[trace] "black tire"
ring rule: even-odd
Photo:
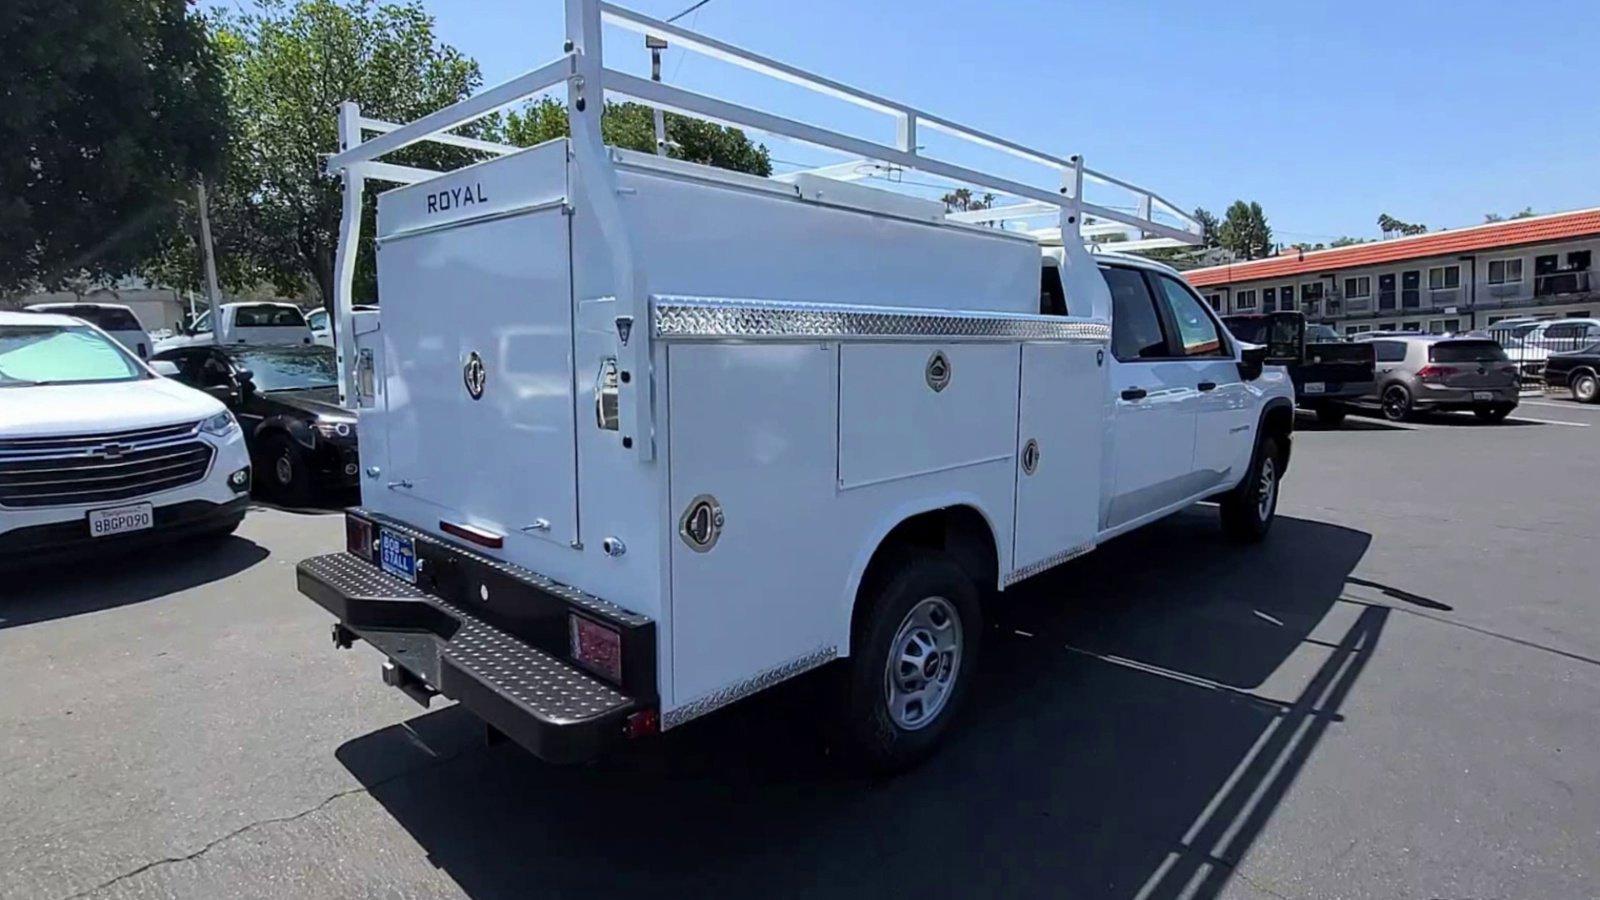
[[[276,433],[266,436],[261,443],[260,459],[257,465],[258,480],[270,498],[286,505],[301,506],[308,504],[311,498],[310,472],[303,453],[287,435]]]
[[[1390,421],[1401,422],[1410,420],[1414,414],[1412,397],[1410,392],[1403,384],[1392,384],[1385,388],[1380,398],[1380,406],[1383,416]]]
[[[863,584],[853,631],[852,655],[845,661],[835,732],[841,750],[852,763],[881,775],[906,770],[930,756],[952,724],[974,678],[983,627],[978,591],[966,573],[952,560],[934,551],[907,548],[875,563],[868,582]],[[944,653],[928,653],[920,658],[931,660],[936,670],[949,672],[945,690],[927,718],[907,728],[890,710],[891,695],[904,684],[904,679],[922,677],[922,668],[905,661],[920,647],[913,614],[937,608],[953,623],[957,650],[952,659]],[[892,653],[904,661],[893,672],[888,665]],[[936,675],[921,678],[930,688],[943,679]],[[944,607],[928,607],[923,604],[943,599]],[[915,707],[906,704],[901,718],[906,718]]]
[[[1347,408],[1341,404],[1330,403],[1316,407],[1315,412],[1319,424],[1326,427],[1336,427],[1343,423],[1348,413]]]
[[[1571,378],[1569,386],[1573,399],[1579,402],[1592,404],[1600,401],[1600,381],[1594,373],[1585,371],[1578,373]]]
[[[1277,440],[1269,436],[1262,438],[1256,449],[1250,468],[1243,481],[1220,500],[1221,520],[1225,534],[1231,539],[1243,543],[1258,543],[1266,537],[1275,518],[1282,469]]]
[[[1479,420],[1492,423],[1499,423],[1505,419],[1515,407],[1506,405],[1498,405],[1490,407],[1475,407],[1472,412]]]

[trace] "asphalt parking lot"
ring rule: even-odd
[[[934,762],[891,782],[841,775],[809,719],[809,685],[792,685],[585,768],[549,768],[510,746],[484,746],[481,725],[449,705],[427,710],[380,684],[374,650],[334,651],[327,616],[293,589],[294,562],[342,542],[338,515],[257,508],[228,542],[0,579],[0,897],[113,897],[974,896],[1328,898],[1600,897],[1600,408],[1535,398],[1504,426],[1447,416],[1399,428],[1358,416],[1332,431],[1303,420],[1275,531],[1259,548],[1224,544],[1211,509],[1198,508],[1025,583],[999,611],[964,728]]]

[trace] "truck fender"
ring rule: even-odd
[[[1295,402],[1284,397],[1273,397],[1264,404],[1259,416],[1248,467],[1241,477],[1240,484],[1254,469],[1262,443],[1262,438],[1270,434],[1292,434],[1295,411]],[[1279,478],[1287,472],[1291,447],[1290,440],[1280,441]]]
[[[893,532],[919,516],[963,507],[975,514],[981,519],[994,552],[998,570],[1003,570],[1005,566],[993,516],[985,509],[981,498],[967,492],[951,492],[946,494],[917,498],[888,510],[876,521],[853,561],[842,591],[839,621],[839,656],[849,656],[858,594],[868,568]],[[1000,571],[995,571],[993,584],[977,584],[981,594],[999,589]]]

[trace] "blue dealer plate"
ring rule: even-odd
[[[413,584],[416,582],[416,558],[414,538],[380,528],[380,565],[383,571]]]

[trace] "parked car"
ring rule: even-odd
[[[24,307],[29,311],[71,316],[82,320],[100,329],[141,359],[148,359],[154,342],[130,308],[124,305],[104,303],[42,303]]]
[[[1403,337],[1389,337],[1370,342],[1376,353],[1376,388],[1363,402],[1377,405],[1386,419],[1397,421],[1409,420],[1416,412],[1428,410],[1450,411],[1469,410],[1482,420],[1496,422],[1503,420],[1519,403],[1520,383],[1517,367],[1498,343],[1489,339],[1448,337],[1436,335],[1414,335]]]
[[[318,309],[306,314],[306,320],[316,344],[330,347],[334,347],[334,334],[331,315],[326,309]],[[358,313],[365,312],[375,312],[379,309],[376,305],[356,304],[352,310]]]
[[[178,369],[174,377],[221,400],[241,421],[256,470],[256,486],[265,494],[288,503],[303,504],[330,493],[347,492],[357,486],[359,477],[357,423],[354,414],[338,405],[336,363],[333,349],[320,346],[246,346],[180,348],[159,352],[155,360],[173,363]]]
[[[1544,377],[1546,388],[1567,388],[1575,400],[1586,403],[1600,402],[1600,381],[1596,378],[1600,370],[1600,341],[1580,349],[1548,354]]]
[[[1306,324],[1301,312],[1284,312],[1225,316],[1222,321],[1239,340],[1268,346],[1267,362],[1287,368],[1294,386],[1297,407],[1315,412],[1321,424],[1332,426],[1341,423],[1347,415],[1349,404],[1371,393],[1374,379],[1374,352],[1369,344],[1345,341],[1328,325]]]
[[[1581,349],[1600,339],[1600,319],[1572,318],[1568,319],[1549,319],[1515,325],[1507,330],[1498,322],[1490,332],[1505,348],[1510,359],[1517,364],[1523,379],[1536,382],[1543,377],[1547,359],[1554,353]]]
[[[303,313],[295,304],[274,302],[242,302],[221,305],[214,320],[211,311],[204,312],[177,335],[161,343],[156,349],[164,350],[187,346],[248,344],[253,345],[273,344],[310,345],[314,340]],[[213,327],[221,329],[219,334],[213,335]]]
[[[99,551],[130,543],[232,533],[245,515],[252,469],[237,419],[219,401],[158,374],[104,333],[74,317],[32,312],[0,312],[0,481],[0,563],[33,562],[64,554]]]

